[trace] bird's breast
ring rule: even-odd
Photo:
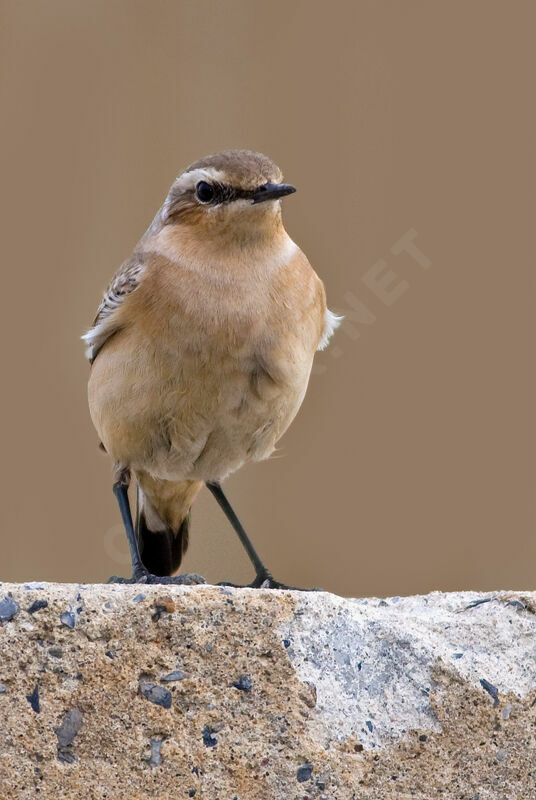
[[[105,345],[94,365],[89,397],[94,421],[104,443],[113,458],[169,479],[220,479],[246,461],[267,458],[297,412],[305,392],[318,339],[318,325],[308,310],[310,287],[296,287],[285,275],[282,281],[246,279],[230,280],[228,275],[210,278],[196,270],[178,270],[167,258],[153,262],[150,276],[129,299],[129,316],[124,328]]]

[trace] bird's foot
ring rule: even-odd
[[[298,587],[291,587],[274,579],[272,575],[268,572],[264,573],[258,574],[249,586],[249,588],[273,589],[286,590],[296,590]]]
[[[190,573],[174,576],[158,576],[146,571],[136,571],[132,578],[126,578],[113,575],[106,583],[135,584],[166,585],[191,585],[206,584],[206,579],[196,573]]]
[[[234,588],[248,588],[271,589],[281,590],[302,591],[322,591],[316,588],[312,589],[303,589],[299,587],[291,586],[287,585],[276,580],[273,577],[267,570],[266,572],[259,573],[251,583],[246,585],[239,585],[228,582],[222,582],[217,585],[222,586],[226,586]]]

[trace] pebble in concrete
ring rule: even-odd
[[[311,763],[305,763],[298,768],[296,776],[298,782],[301,783],[305,782],[311,779],[314,767]]]
[[[36,599],[30,606],[27,610],[29,614],[33,614],[40,610],[48,607],[48,601],[44,599]]]
[[[154,737],[150,739],[150,745],[151,751],[149,759],[149,764],[154,767],[159,766],[161,759],[161,750],[163,739]]]
[[[62,624],[71,629],[75,628],[75,614],[70,611],[64,611],[60,616],[60,620]]]
[[[210,748],[214,748],[217,744],[217,739],[213,735],[213,729],[209,726],[205,726],[202,732],[203,742],[206,747]]]
[[[30,704],[31,707],[35,713],[40,713],[40,704],[39,691],[39,687],[36,683],[34,690],[30,694],[26,695],[26,698]]]
[[[187,673],[180,670],[175,670],[160,678],[161,682],[174,682],[183,680],[188,677]]]
[[[56,734],[58,742],[58,750],[57,755],[59,760],[68,763],[72,763],[75,759],[71,746],[83,723],[83,715],[76,707],[67,712],[63,718],[61,725],[56,730]]]
[[[11,596],[7,595],[0,602],[0,621],[10,621],[16,615],[19,610],[20,606]]]
[[[144,697],[150,702],[160,706],[166,709],[170,709],[172,704],[172,697],[171,692],[163,687],[153,683],[144,681],[140,681],[140,690]]]
[[[232,683],[233,687],[241,691],[250,692],[252,688],[252,682],[251,678],[247,675],[241,675],[237,680]]]

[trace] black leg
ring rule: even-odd
[[[130,479],[130,474],[128,470],[124,470],[119,473],[118,478],[112,487],[119,506],[129,545],[133,573],[132,578],[128,579],[113,576],[107,583],[139,583],[183,585],[193,585],[205,583],[205,579],[195,573],[176,576],[157,576],[150,573],[144,565],[140,554],[138,542],[133,523],[128,494]]]
[[[206,482],[207,487],[211,492],[217,501],[239,538],[247,554],[255,569],[256,574],[256,578],[250,586],[253,588],[279,588],[286,589],[295,587],[289,587],[274,580],[271,574],[259,556],[222,489],[221,485],[216,482]]]
[[[117,500],[128,541],[133,572],[133,581],[138,582],[143,581],[148,576],[148,571],[144,566],[140,555],[137,537],[134,528],[128,494],[128,490],[130,479],[129,473],[124,472],[114,484],[113,487],[114,494]]]

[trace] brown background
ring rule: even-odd
[[[99,581],[128,570],[107,458],[100,454],[85,404],[87,369],[79,336],[90,322],[109,277],[135,244],[180,168],[207,153],[230,147],[250,147],[270,154],[300,191],[284,202],[287,227],[326,282],[330,304],[349,316],[332,349],[319,357],[303,409],[273,460],[246,468],[228,480],[227,490],[274,573],[285,581],[356,595],[422,592],[432,589],[530,587],[536,586],[536,540],[533,511],[531,357],[530,162],[533,83],[532,2],[400,2],[239,2],[15,0],[1,4],[0,47],[2,291],[1,578],[15,580]],[[251,571],[213,499],[205,492],[194,508],[192,544],[184,566],[214,579],[249,580]],[[384,306],[361,278],[380,259],[411,285],[395,304]],[[392,256],[389,249],[411,228],[432,265],[425,271],[407,255]],[[352,295],[377,317],[369,326],[356,322]]]

